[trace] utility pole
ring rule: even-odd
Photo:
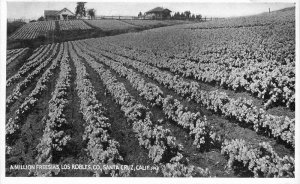
[[[270,7],[269,9],[269,14],[270,12]]]

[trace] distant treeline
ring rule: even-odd
[[[171,17],[171,19],[178,20],[201,20],[199,21],[203,20],[203,18],[201,14],[195,15],[197,14],[193,14],[189,11],[186,11],[182,12],[175,12]],[[206,17],[205,18],[206,20]]]

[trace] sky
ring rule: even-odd
[[[187,10],[194,14],[201,14],[204,18],[204,16],[211,17],[226,17],[241,16],[252,15],[267,12],[269,7],[272,11],[288,7],[296,6],[292,3],[223,3],[200,3],[194,2],[190,3],[184,2],[162,2],[148,3],[151,1],[138,3],[136,2],[86,2],[86,9],[93,8],[96,10],[96,16],[104,15],[109,16],[113,15],[118,16],[137,16],[140,11],[143,13],[158,6],[170,9],[172,13],[177,12],[183,12]],[[60,10],[66,7],[73,12],[75,12],[76,2],[34,2],[30,1],[28,2],[7,2],[7,18],[11,19],[15,18],[32,19],[36,19],[43,15],[45,10]]]

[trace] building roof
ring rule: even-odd
[[[47,16],[53,16],[57,14],[57,12],[60,12],[56,10],[44,10],[44,15]]]
[[[56,13],[58,14],[65,10],[69,11],[70,12],[74,15],[75,15],[73,12],[66,8],[64,8],[58,12]]]
[[[47,16],[54,16],[60,13],[65,10],[66,10],[70,11],[74,16],[74,13],[68,9],[66,8],[61,9],[63,10],[44,10],[44,15]]]
[[[150,10],[145,13],[152,13],[163,12],[167,12],[165,11],[170,12],[171,12],[169,9],[165,9],[161,7],[157,7],[155,8]]]

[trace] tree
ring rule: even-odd
[[[196,19],[201,21],[202,17],[202,15],[200,14],[198,15],[196,15]]]
[[[42,15],[41,17],[36,20],[38,21],[45,21],[45,19]]]
[[[86,16],[85,3],[87,2],[77,2],[77,7],[76,5],[75,14],[77,18],[78,14],[80,18],[81,18]]]
[[[185,14],[182,12],[180,15],[180,19],[183,19],[181,20],[185,19]]]
[[[139,12],[138,16],[139,18],[142,17],[142,12]]]
[[[191,14],[191,12],[190,11],[186,11],[184,12],[185,18],[189,19]]]
[[[179,20],[180,18],[180,14],[181,13],[177,12],[173,15],[173,17],[175,20]]]
[[[183,12],[179,13],[181,12],[175,12],[174,14],[171,18],[175,20],[180,20],[189,19],[193,20],[197,19],[199,20],[201,19],[201,15],[197,15],[193,14],[189,11],[187,11]]]
[[[90,18],[91,19],[95,19],[95,11],[96,13],[95,9],[88,9],[88,14]]]
[[[195,14],[192,14],[191,19],[194,20],[195,20]]]

